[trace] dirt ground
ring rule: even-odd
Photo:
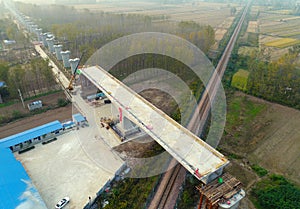
[[[62,121],[72,118],[72,105],[68,105],[68,106],[51,110],[44,113],[35,115],[31,117],[23,118],[0,127],[0,139],[17,133],[22,132],[29,129],[57,120]],[[50,105],[56,106],[58,98],[65,98],[63,91],[55,94],[47,95],[38,99],[43,101],[44,106],[52,106]],[[28,113],[29,111],[28,109],[24,109],[21,103],[17,103],[6,107],[0,108],[0,115],[4,115],[11,114],[12,111],[17,110],[23,113]],[[26,104],[31,102],[35,100],[26,101]]]
[[[249,96],[246,96],[250,101],[259,104],[265,104],[266,108],[252,121],[250,127],[236,127],[236,129],[244,131],[246,133],[233,138],[237,139],[237,143],[232,143],[229,138],[221,140],[220,148],[231,153],[241,156],[243,159],[239,161],[240,168],[248,166],[246,163],[257,164],[272,172],[281,174],[283,175],[297,184],[300,185],[300,174],[299,170],[300,164],[299,152],[300,148],[300,111],[280,105],[271,103],[264,100]],[[245,96],[243,93],[238,93],[234,96]],[[246,180],[246,185],[250,184],[250,180]]]

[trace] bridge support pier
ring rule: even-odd
[[[128,136],[142,132],[142,130],[134,123],[125,116],[123,115],[122,110],[123,109],[119,108],[119,119],[120,123],[118,124],[117,125],[118,130],[119,130],[124,138],[128,137]]]

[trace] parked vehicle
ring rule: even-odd
[[[42,102],[43,101],[40,100],[32,102],[27,105],[29,110],[31,111],[37,109],[42,108]]]
[[[63,199],[58,202],[55,206],[56,209],[61,209],[62,208],[69,203],[70,199],[69,197],[64,197]]]
[[[104,101],[105,104],[110,104],[111,102],[111,100],[107,100],[109,99],[105,100]]]

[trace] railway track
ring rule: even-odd
[[[216,68],[211,77],[198,105],[195,110],[196,115],[195,113],[192,117],[187,127],[190,131],[198,135],[202,132],[211,109],[214,99],[221,84],[221,79],[224,74],[235,43],[244,21],[249,8],[251,2],[249,1],[245,8],[237,25],[233,33]],[[182,185],[183,181],[184,181],[186,172],[184,167],[179,164],[177,164],[174,168],[167,171],[163,177],[157,191],[161,191],[155,195],[148,209],[173,209],[176,203],[176,200],[179,193],[178,184]],[[170,167],[173,167],[177,161],[173,158],[170,163]]]
[[[167,183],[165,187],[165,190],[158,203],[158,207],[156,208],[165,208],[167,201],[172,192],[172,189],[176,181],[177,177],[178,176],[180,171],[183,167],[178,164],[172,169],[172,175],[169,176]]]

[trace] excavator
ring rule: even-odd
[[[76,68],[75,68],[70,80],[70,82],[67,88],[70,92],[71,91],[74,89],[73,84],[73,83],[75,79],[78,67],[81,61],[83,56],[84,56],[85,52],[86,51],[84,51],[81,56],[77,65],[76,64]]]

